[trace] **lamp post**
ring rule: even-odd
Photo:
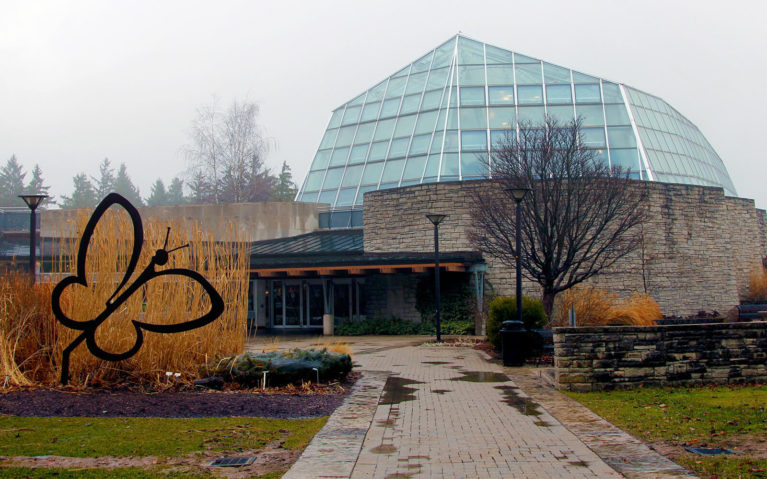
[[[440,275],[439,252],[439,224],[448,216],[443,214],[427,214],[426,217],[434,224],[434,238],[435,260],[435,299],[436,313],[435,317],[436,331],[436,342],[441,342],[440,302]]]
[[[36,209],[48,195],[40,194],[31,194],[27,195],[19,195],[19,197],[23,199],[31,211],[30,228],[30,235],[29,270],[32,284],[35,284],[36,242]]]
[[[529,188],[509,188],[505,190],[509,192],[516,203],[515,234],[516,245],[515,249],[516,253],[516,297],[517,319],[518,321],[522,322],[522,289],[521,266],[521,250],[521,233],[520,229],[521,203],[524,198],[530,190]]]

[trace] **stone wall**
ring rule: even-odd
[[[665,315],[690,315],[702,310],[725,312],[738,303],[741,295],[747,287],[749,273],[767,253],[767,223],[763,211],[755,209],[753,200],[725,197],[721,188],[646,182],[637,182],[636,187],[647,188],[650,219],[643,229],[643,248],[624,258],[609,270],[590,280],[590,284],[615,291],[626,297],[634,291],[647,292],[657,301]],[[467,235],[472,226],[472,192],[478,188],[498,188],[491,180],[427,184],[366,193],[364,207],[364,247],[366,252],[433,252],[433,226],[424,216],[428,213],[442,213],[450,215],[440,226],[440,251],[465,251],[474,249]],[[514,294],[514,268],[505,265],[497,258],[485,256],[488,267],[486,278],[496,292],[505,295]],[[524,280],[522,285],[526,295],[540,297],[539,285]]]
[[[734,383],[767,380],[767,322],[753,322],[636,327],[602,327],[554,328],[556,378],[559,388],[576,391],[587,391],[655,385],[688,384],[697,382],[714,383]]]
[[[368,318],[388,318],[392,316],[411,321],[420,321],[421,317],[419,312],[415,309],[417,284],[422,275],[392,274],[378,274],[369,276],[365,279],[366,308],[365,313]]]

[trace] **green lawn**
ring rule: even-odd
[[[159,469],[148,470],[139,468],[120,468],[108,470],[104,469],[87,469],[25,468],[0,468],[0,478],[18,478],[31,479],[55,477],[61,479],[155,479],[159,477],[168,479],[189,478],[206,479],[219,477],[207,472],[194,472],[163,471]],[[283,475],[283,472],[266,474],[258,477],[255,479],[277,479]]]
[[[767,385],[755,386],[718,386],[691,388],[649,388],[621,391],[567,394],[617,426],[648,442],[662,442],[676,447],[679,452],[674,454],[673,459],[702,477],[734,478],[767,477],[767,417]],[[730,456],[703,457],[682,450],[688,446],[709,447],[721,447],[733,450],[740,454]]]

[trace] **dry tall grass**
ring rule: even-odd
[[[582,285],[558,294],[552,321],[553,326],[569,326],[569,310],[574,304],[577,326],[622,325],[654,325],[656,319],[660,319],[662,315],[659,305],[649,295],[636,292],[629,298],[621,301],[616,293],[599,289],[592,286]]]
[[[767,268],[761,267],[762,266],[756,268],[751,272],[749,280],[749,291],[746,299],[753,302],[767,302]]]
[[[171,253],[167,265],[156,267],[157,271],[173,268],[189,268],[202,274],[219,292],[225,303],[225,310],[221,317],[206,326],[182,333],[164,334],[144,332],[144,344],[135,356],[120,362],[103,361],[92,356],[84,344],[79,345],[70,356],[70,382],[74,384],[122,381],[127,376],[145,383],[163,383],[166,371],[179,372],[188,377],[196,374],[198,367],[214,357],[241,353],[244,348],[247,308],[247,275],[248,255],[246,244],[237,238],[235,230],[231,227],[226,242],[217,243],[197,226],[187,229],[171,222],[144,220],[144,246],[132,277],[127,284],[131,284],[149,263],[156,250],[162,248],[169,225],[168,250],[190,243],[189,247]],[[202,287],[189,278],[181,276],[159,276],[149,281],[98,327],[94,338],[100,348],[111,353],[123,353],[133,346],[137,336],[131,319],[156,324],[170,324],[184,322],[200,317],[210,309],[210,301]],[[118,208],[113,208],[99,220],[88,250],[86,265],[88,287],[69,287],[62,294],[61,303],[64,313],[73,320],[86,321],[99,315],[121,281],[132,250],[132,224],[127,214]],[[22,385],[25,381],[53,383],[58,379],[62,351],[83,332],[60,325],[50,314],[50,285],[39,285],[45,300],[46,326],[52,331],[35,351],[15,355],[14,365],[1,364],[5,371],[19,370],[24,376],[15,382]],[[76,249],[62,241],[58,253],[59,277],[74,273],[68,266],[76,264]],[[13,335],[3,331],[2,345],[13,344]],[[84,214],[78,221],[78,232],[82,231],[89,217]],[[22,314],[14,317],[11,322],[17,325],[24,323]],[[49,351],[49,361],[44,361],[42,351]],[[40,369],[46,369],[46,375],[39,374]],[[28,375],[29,370],[38,372],[32,376]]]

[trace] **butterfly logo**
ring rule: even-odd
[[[182,268],[156,269],[167,264],[171,253],[175,251],[189,246],[188,244],[169,250],[167,246],[170,228],[168,228],[163,247],[156,250],[149,263],[133,282],[129,283],[139,260],[144,240],[142,222],[138,211],[127,199],[116,193],[110,193],[97,205],[84,230],[78,248],[76,267],[76,274],[65,278],[55,286],[52,292],[52,311],[57,320],[68,328],[83,331],[62,352],[61,384],[67,385],[69,373],[69,356],[76,347],[84,341],[91,354],[100,359],[111,361],[120,361],[131,357],[139,351],[143,342],[143,331],[162,333],[174,333],[192,330],[210,323],[219,317],[225,309],[223,299],[213,286],[198,272]],[[170,281],[184,277],[201,286],[210,298],[211,306],[210,310],[201,316],[181,323],[165,324],[153,324],[135,319],[131,320],[135,330],[136,338],[133,346],[124,352],[114,353],[106,351],[97,344],[95,337],[97,328],[121,306],[151,280],[160,277],[166,277]],[[132,252],[121,281],[107,301],[102,312],[93,318],[81,321],[72,319],[65,314],[61,306],[61,297],[66,289],[76,285],[89,287],[89,273],[86,269],[86,262],[90,241],[95,229],[105,212],[112,206],[124,209],[128,214],[133,227]]]

